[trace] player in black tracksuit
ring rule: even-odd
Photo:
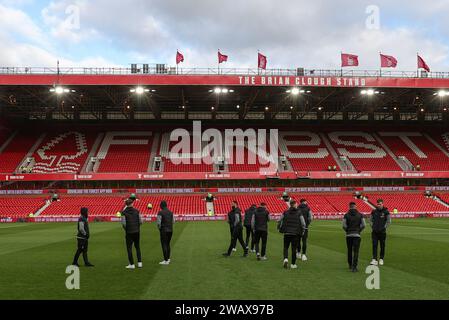
[[[301,199],[300,202],[299,209],[303,215],[305,222],[305,227],[304,234],[299,238],[297,250],[297,258],[304,260],[302,261],[307,261],[306,251],[307,251],[308,230],[311,223],[313,219],[312,213],[309,206],[308,205],[307,201],[305,199]],[[302,245],[301,247],[301,243],[302,241]]]
[[[372,265],[378,265],[376,264],[384,265],[385,248],[386,236],[386,231],[391,222],[391,217],[389,212],[387,208],[385,207],[382,198],[377,201],[377,208],[372,211],[371,214],[370,222],[372,229],[373,256],[373,260],[371,262]],[[378,243],[380,243],[380,258],[378,262]]]
[[[88,221],[88,208],[81,208],[81,215],[78,221],[77,226],[77,250],[74,257],[72,265],[79,266],[78,261],[79,257],[82,253],[84,262],[86,267],[93,267],[94,265],[89,262],[88,257],[88,240],[90,236],[89,226]]]
[[[252,218],[251,224],[254,231],[255,239],[255,244],[257,260],[267,260],[266,254],[266,250],[268,234],[268,223],[270,220],[269,212],[266,208],[266,203],[261,203],[260,207],[257,208]],[[260,253],[259,249],[259,244],[261,239],[262,241],[262,249]]]
[[[352,272],[357,272],[358,259],[361,240],[361,233],[365,227],[365,221],[364,217],[357,209],[356,203],[352,202],[349,204],[350,210],[345,214],[342,222],[344,231],[346,232],[347,255],[347,259],[349,267]]]
[[[245,211],[244,220],[244,226],[246,230],[246,239],[245,244],[246,242],[246,247],[253,252],[255,244],[255,237],[254,232],[252,226],[252,220],[257,208],[254,204],[252,206]],[[251,237],[251,248],[249,245],[249,241]]]
[[[297,206],[296,201],[292,200],[290,202],[290,208],[284,212],[279,222],[278,227],[279,231],[284,234],[284,247],[283,251],[284,259],[283,264],[284,268],[288,268],[288,250],[291,244],[292,250],[292,263],[290,267],[293,269],[297,268],[296,262],[296,258],[297,248],[299,237],[303,234],[305,227],[305,223],[304,218],[301,213]]]
[[[142,224],[142,219],[138,210],[133,207],[133,200],[129,199],[125,201],[126,207],[122,213],[122,224],[126,234],[126,244],[128,256],[129,264],[126,268],[129,269],[135,269],[134,260],[132,250],[133,244],[135,248],[137,256],[138,264],[139,269],[143,266],[142,263],[141,253],[140,246],[140,227]]]
[[[231,232],[231,242],[227,252],[222,255],[229,257],[236,245],[237,239],[241,245],[244,250],[244,257],[248,256],[248,250],[243,239],[243,225],[242,220],[241,211],[236,201],[232,201],[232,210],[228,214],[228,223],[230,224]]]
[[[171,262],[170,257],[171,252],[170,243],[172,237],[173,231],[173,225],[175,221],[173,213],[169,210],[166,201],[161,201],[160,206],[161,210],[159,212],[157,216],[157,225],[160,232],[160,240],[162,248],[164,260],[159,264],[163,265],[167,265]]]

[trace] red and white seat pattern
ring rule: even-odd
[[[116,131],[118,132],[107,132],[96,156],[100,161],[98,172],[112,173],[135,172],[146,172],[148,171],[153,140],[152,137],[152,132],[148,131],[124,132]]]
[[[328,170],[329,166],[332,167],[336,166],[338,171],[340,170],[335,161],[335,160],[328,150],[319,134],[307,131],[296,131],[282,132],[279,132],[279,147],[280,155],[284,155],[289,159],[294,171],[324,171]]]
[[[380,132],[379,134],[381,138],[389,147],[396,156],[405,156],[412,164],[414,166],[420,165],[422,171],[445,171],[449,170],[449,157],[447,156],[436,146],[428,139],[419,132]]]
[[[74,131],[52,134],[51,134],[45,139],[35,152],[33,156],[36,162],[32,169],[34,173],[78,173],[81,169],[87,158],[92,141],[91,137],[86,137],[86,134]]]
[[[395,161],[382,147],[370,133],[358,131],[337,131],[328,133],[329,140],[338,155],[347,157],[358,171],[401,171],[401,169]]]

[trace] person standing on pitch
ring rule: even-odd
[[[173,213],[168,209],[167,203],[164,199],[160,204],[161,209],[158,213],[157,218],[157,225],[160,232],[160,238],[163,254],[164,260],[158,264],[165,265],[170,265],[170,252],[171,254],[170,243],[173,232],[173,225],[175,221]]]
[[[345,214],[342,222],[344,231],[346,232],[347,253],[349,269],[353,272],[357,272],[358,259],[361,240],[361,233],[365,227],[365,220],[362,214],[357,210],[356,202],[351,202],[349,205],[349,211]]]
[[[370,223],[372,230],[373,256],[371,263],[373,265],[384,265],[385,248],[386,236],[386,231],[391,222],[391,217],[389,212],[387,208],[385,207],[382,199],[377,199],[377,208],[371,212]],[[378,243],[380,243],[380,258],[378,262]]]
[[[72,265],[79,267],[78,262],[79,257],[82,253],[84,262],[86,267],[93,267],[94,265],[89,262],[87,252],[88,254],[88,240],[90,236],[88,221],[88,209],[83,207],[80,212],[80,215],[77,226],[78,233],[77,234],[77,244],[78,248],[74,257]]]
[[[266,207],[266,203],[262,203],[256,210],[252,218],[252,228],[254,231],[256,252],[257,260],[267,260],[266,254],[266,250],[268,234],[268,223],[270,220],[269,213]],[[259,243],[262,238],[262,249],[260,253],[259,249]]]
[[[288,251],[291,244],[292,250],[292,263],[290,267],[292,269],[297,269],[296,260],[297,247],[299,238],[303,234],[305,227],[305,222],[304,218],[298,209],[297,204],[295,200],[290,200],[290,208],[284,212],[279,222],[278,227],[279,231],[284,234],[284,246],[283,250],[284,258],[283,264],[284,268],[288,268]]]
[[[232,201],[232,210],[228,214],[228,223],[230,224],[232,237],[231,238],[231,242],[227,252],[222,254],[227,257],[229,257],[236,246],[237,239],[241,245],[244,250],[244,254],[243,257],[247,257],[248,253],[248,250],[243,239],[243,226],[242,222],[241,211],[238,206],[237,201]]]
[[[133,200],[129,199],[125,201],[126,208],[122,211],[122,224],[126,234],[126,242],[129,264],[126,268],[129,269],[135,269],[134,259],[133,257],[132,248],[134,244],[136,250],[138,265],[139,269],[143,267],[141,255],[140,244],[140,227],[142,224],[142,219],[140,214],[138,210],[133,207]]]
[[[308,230],[309,227],[313,219],[312,213],[306,199],[301,199],[300,202],[300,206],[298,207],[302,214],[304,218],[305,222],[305,227],[304,234],[299,238],[297,252],[297,258],[302,260],[303,261],[307,261],[308,259],[306,255],[307,248]],[[301,245],[301,241],[302,243],[302,248]]]
[[[252,220],[257,208],[255,204],[253,204],[252,206],[245,211],[244,220],[244,226],[246,230],[246,239],[245,244],[246,242],[246,248],[252,252],[256,252],[254,251],[255,241],[255,237],[254,232],[252,226]],[[251,248],[249,245],[249,241],[251,237]]]

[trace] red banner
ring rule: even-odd
[[[331,172],[325,171],[323,172],[282,172],[277,175],[270,176],[261,174],[258,172],[240,172],[220,173],[188,172],[144,173],[98,173],[81,175],[67,174],[30,174],[10,175],[0,174],[0,181],[106,181],[115,180],[128,181],[151,180],[250,180],[273,179],[295,179],[299,178],[310,179],[388,179],[414,178],[423,179],[434,178],[449,178],[449,171],[415,171],[411,172],[391,171],[342,172]]]
[[[333,87],[356,88],[368,87],[385,88],[415,88],[444,89],[449,88],[449,78],[416,78],[360,77],[306,76],[268,76],[204,75],[139,75],[61,75],[59,82],[62,85],[143,85],[193,85],[216,86],[266,86],[293,87],[297,86],[314,87]],[[42,85],[49,86],[53,85],[56,79],[54,75],[23,75],[0,75],[0,85]]]
[[[354,67],[359,65],[358,57],[357,55],[341,53],[341,67]]]

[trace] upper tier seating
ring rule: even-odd
[[[83,133],[71,131],[73,132],[61,132],[48,134],[36,151],[33,156],[36,162],[32,170],[33,173],[79,173],[87,159],[89,152],[95,138],[95,135],[87,135]]]
[[[401,169],[395,161],[381,146],[370,133],[362,132],[332,132],[328,134],[331,143],[338,155],[347,157],[358,171],[401,171]]]
[[[449,171],[449,158],[429,140],[424,136],[417,132],[412,132],[408,136],[404,134],[402,139],[397,136],[387,136],[388,133],[379,133],[381,138],[389,147],[396,156],[405,156],[411,163],[415,167],[420,164],[421,171]],[[408,142],[403,142],[404,138]]]
[[[153,140],[151,136],[151,132],[126,132],[126,135],[121,136],[116,132],[108,132],[105,136],[103,141],[97,154],[97,158],[100,159],[100,165],[97,172],[107,173],[142,172],[147,172],[150,164],[151,149]],[[114,140],[120,142],[120,144],[114,144]]]
[[[24,131],[18,133],[14,138],[6,147],[0,155],[0,173],[13,173],[20,164],[34,144],[37,140],[37,136],[35,134]]]
[[[317,133],[307,132],[279,132],[279,143],[280,155],[285,155],[289,160],[294,171],[327,171],[329,167],[337,166],[337,171],[341,171],[335,160],[327,149],[321,137]]]

